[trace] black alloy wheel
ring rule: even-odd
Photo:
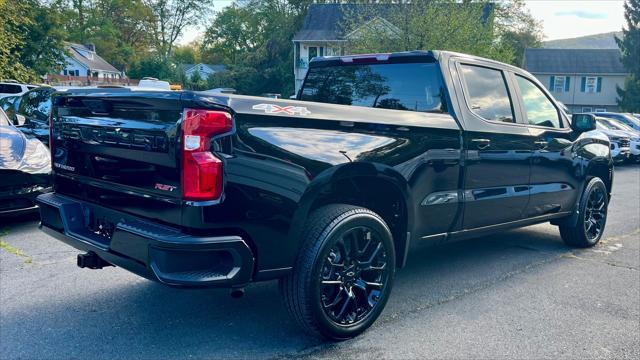
[[[604,230],[604,227],[607,213],[606,212],[606,195],[603,189],[599,187],[595,187],[589,194],[585,210],[584,225],[584,231],[589,241],[592,242],[599,238]]]
[[[389,276],[387,257],[387,253],[379,235],[370,228],[361,226],[352,228],[342,233],[333,245],[325,261],[318,280],[321,287],[321,298],[322,306],[327,316],[333,321],[342,325],[349,325],[357,323],[366,318],[379,303],[380,297]]]
[[[392,234],[384,220],[380,216],[368,209],[350,205],[337,204],[325,206],[315,211],[309,218],[305,227],[303,243],[294,267],[290,274],[280,281],[280,289],[289,312],[302,328],[311,334],[332,340],[344,340],[354,337],[366,330],[376,320],[383,310],[390,295],[395,273],[395,251]]]
[[[582,194],[579,202],[575,211],[574,217],[565,218],[559,225],[560,233],[563,240],[567,245],[584,248],[593,246],[597,244],[601,238],[604,232],[607,218],[608,198],[608,191],[604,183],[600,178],[594,177],[589,180]]]

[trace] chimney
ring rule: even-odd
[[[85,47],[89,50],[93,52],[97,51],[95,49],[95,44],[91,43],[87,43],[89,44],[85,44]]]

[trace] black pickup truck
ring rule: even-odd
[[[595,130],[594,116],[580,113],[569,119],[544,87],[534,77],[521,69],[485,59],[449,52],[427,51],[386,54],[318,58],[313,60],[296,101],[203,92],[150,91],[141,89],[78,89],[55,95],[51,123],[51,145],[55,192],[39,196],[42,230],[86,253],[78,256],[78,266],[92,268],[115,265],[147,278],[178,287],[229,286],[238,295],[249,282],[278,279],[287,308],[304,329],[331,339],[346,339],[362,332],[378,318],[389,297],[396,270],[404,265],[411,242],[439,244],[488,234],[547,221],[559,226],[562,239],[572,246],[587,247],[598,243],[604,229],[613,173],[608,138]]]

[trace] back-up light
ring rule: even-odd
[[[184,109],[182,125],[183,135],[182,147],[182,192],[184,200],[201,201],[217,200],[221,197],[223,189],[223,162],[210,151],[211,139],[216,136],[230,132],[233,128],[233,121],[231,116],[228,112],[200,109]]]

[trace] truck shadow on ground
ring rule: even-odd
[[[302,352],[323,342],[303,334],[288,316],[280,299],[276,281],[251,285],[243,299],[231,299],[226,289],[186,290],[169,288],[128,274],[124,270],[111,268],[99,271],[80,270],[65,262],[65,272],[72,272],[72,284],[58,284],[62,277],[47,277],[42,280],[42,290],[50,293],[47,303],[35,303],[13,299],[15,311],[3,313],[1,324],[2,331],[1,354],[35,358],[84,357],[90,350],[92,358],[128,357],[132,358],[211,357],[275,357]],[[538,264],[543,264],[572,251],[562,243],[555,227],[541,225],[482,238],[434,247],[414,243],[407,266],[398,272],[391,299],[376,326],[380,326],[417,309],[424,309],[474,292]],[[4,348],[10,342],[12,349]]]

